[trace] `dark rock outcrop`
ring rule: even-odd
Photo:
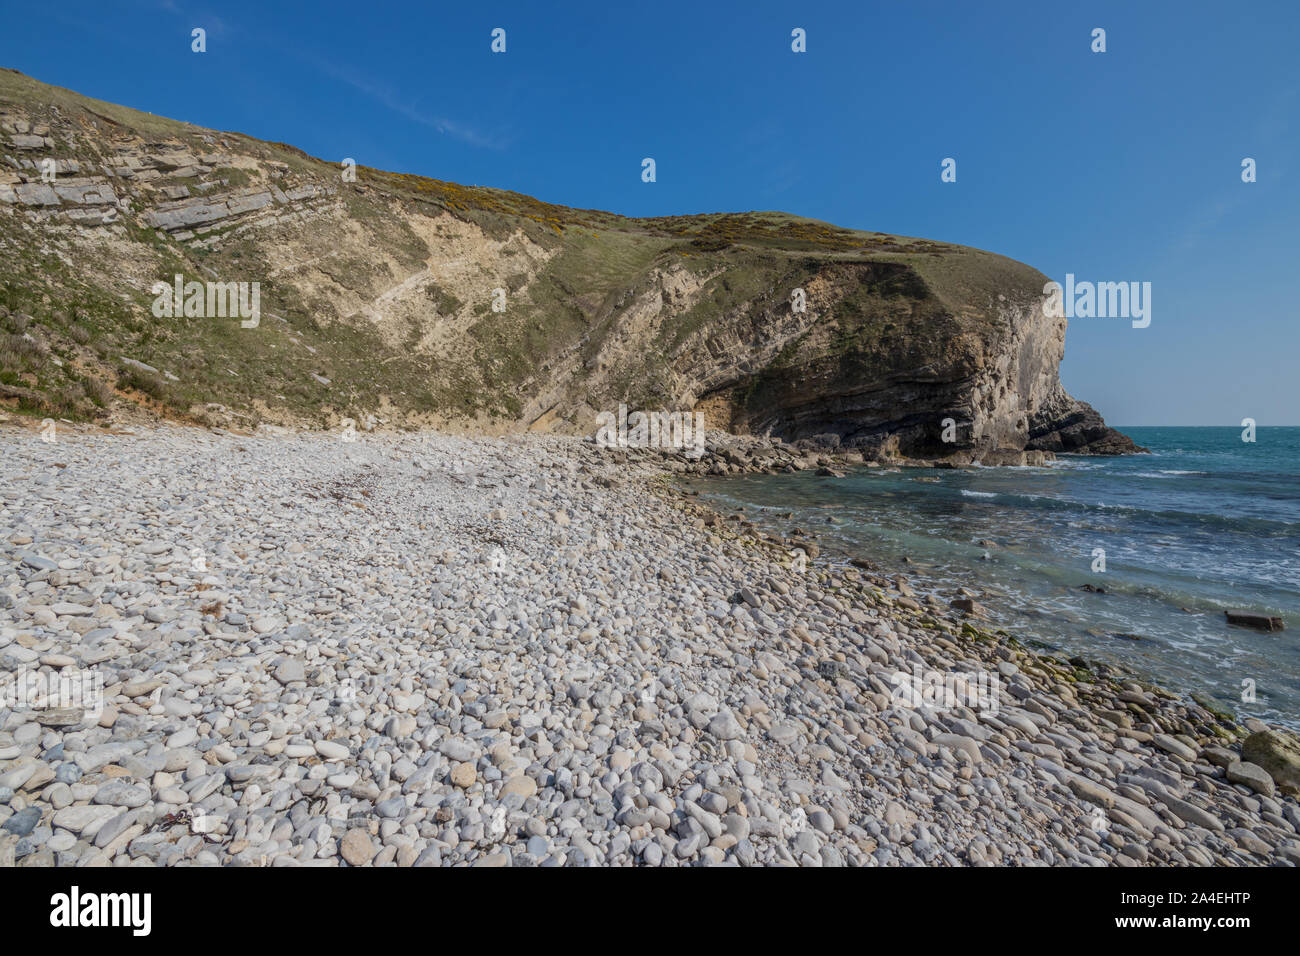
[[[1086,402],[1071,400],[1067,406],[1048,409],[1031,418],[1027,449],[1052,452],[1057,454],[1112,455],[1143,453],[1149,450],[1136,444],[1127,436],[1106,425],[1101,416]]]

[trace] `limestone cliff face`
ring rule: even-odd
[[[204,129],[103,103],[0,70],[0,319],[9,347],[0,353],[0,401],[41,414],[95,416],[128,402],[164,413],[230,425],[374,423],[592,431],[597,414],[618,407],[702,411],[715,428],[857,447],[872,455],[1017,462],[1027,451],[1117,453],[1135,448],[1059,385],[1066,324],[1042,315],[1042,274],[998,255],[931,241],[848,230],[775,212],[639,219],[555,206],[517,194],[359,168],[354,173],[284,145]],[[153,285],[183,281],[258,283],[262,312],[256,324],[205,314],[158,317],[151,308]]]
[[[1021,463],[1025,451],[1119,454],[1139,450],[1124,436],[1106,427],[1091,407],[1070,397],[1059,383],[1058,368],[1064,352],[1065,320],[1044,315],[1040,291],[1047,278],[1010,262],[990,280],[983,311],[955,309],[927,283],[928,263],[826,264],[807,282],[809,312],[799,317],[783,302],[756,308],[700,331],[677,361],[684,404],[702,403],[716,423],[729,429],[859,448],[868,454],[995,463]]]

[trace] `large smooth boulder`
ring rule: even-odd
[[[1242,760],[1256,765],[1266,771],[1283,793],[1300,796],[1300,739],[1294,734],[1276,729],[1254,733],[1243,742],[1241,754]]]

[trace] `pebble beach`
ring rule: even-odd
[[[1080,661],[1046,657],[866,569],[792,557],[790,547],[703,507],[675,483],[681,457],[541,434],[476,439],[442,434],[232,433],[158,424],[120,429],[62,429],[53,443],[17,427],[0,430],[0,677],[12,675],[7,699],[0,691],[0,866],[683,866],[1300,865],[1300,757],[1292,736],[1249,719],[1242,726],[1169,690]],[[49,688],[61,674],[92,675],[103,696],[93,712],[15,693],[19,677]]]

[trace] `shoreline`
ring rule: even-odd
[[[248,437],[159,426],[130,435],[76,434],[52,445],[5,429],[0,504],[0,656],[34,668],[100,667],[113,720],[53,725],[26,711],[0,710],[0,864],[167,863],[470,865],[983,865],[1300,864],[1300,803],[1236,752],[1261,726],[1238,727],[1153,685],[1108,679],[879,589],[863,570],[810,564],[800,573],[777,544],[749,537],[671,483],[682,474],[671,456],[540,434],[477,439],[442,434]],[[996,676],[1000,695],[915,707],[895,674]],[[43,515],[35,502],[75,500],[89,506],[75,527]],[[182,806],[212,817],[213,831],[154,826]],[[191,546],[209,554],[208,573],[189,570]]]
[[[1012,632],[1028,620],[1026,611],[1008,610],[1006,606],[1013,596],[977,578],[973,583],[961,583],[960,579],[936,575],[930,566],[913,561],[906,565],[886,567],[876,558],[863,558],[863,547],[848,547],[842,542],[822,544],[823,535],[801,529],[793,514],[773,506],[727,505],[717,502],[718,520],[736,522],[771,543],[779,543],[789,552],[812,544],[818,562],[851,575],[859,575],[876,587],[917,605],[913,610],[923,610],[957,624],[968,623],[986,633],[1012,640],[1059,660],[1081,659],[1085,654],[1091,658],[1085,666],[1111,678],[1138,680],[1197,704],[1215,714],[1228,716],[1238,726],[1246,718],[1230,709],[1232,703],[1215,700],[1205,690],[1188,689],[1141,670],[1099,648],[1072,648],[1055,644],[1045,635],[1028,636]],[[712,493],[693,487],[683,493],[702,500]],[[1095,588],[1089,583],[1070,587],[1086,591]],[[1294,732],[1295,726],[1280,725]],[[1059,638],[1065,644],[1072,639]]]
[[[1177,673],[1133,659],[1086,640],[1099,638],[1108,625],[1110,636],[1138,642],[1138,635],[1114,630],[1117,621],[1097,617],[1087,606],[1064,609],[1070,619],[1058,623],[1041,602],[1052,600],[1051,596],[1007,589],[983,577],[980,562],[967,560],[963,573],[940,574],[923,558],[894,554],[882,561],[871,541],[849,534],[826,530],[820,514],[805,502],[802,514],[795,515],[790,506],[725,490],[729,479],[747,476],[773,476],[814,472],[820,477],[807,479],[811,490],[826,482],[828,499],[836,501],[835,479],[887,472],[904,472],[913,468],[949,470],[968,473],[991,470],[1014,477],[1017,467],[976,464],[954,467],[931,461],[834,462],[845,471],[828,473],[828,461],[805,458],[796,468],[740,467],[721,475],[706,467],[703,474],[682,475],[691,495],[716,496],[721,515],[790,548],[807,547],[842,566],[858,567],[878,586],[930,605],[935,613],[969,621],[1061,658],[1098,657],[1089,663],[1171,690],[1215,713],[1227,713],[1239,724],[1247,715],[1294,732],[1300,729],[1300,716],[1276,709],[1266,713],[1244,714],[1233,697],[1222,698],[1195,673]],[[1213,599],[1198,604],[1198,594],[1165,598],[1165,607],[1222,621],[1227,607],[1237,609],[1228,615],[1263,620],[1280,613],[1275,605],[1248,600],[1229,604]],[[1077,578],[1071,582],[1056,581],[1060,593],[1125,591],[1108,585],[1105,589]],[[1059,467],[1070,468],[1072,456],[1085,461],[1096,457],[1064,455],[1034,467],[1036,474]],[[973,546],[985,548],[984,561],[1004,550],[1000,542],[971,538]],[[845,519],[832,509],[826,519],[842,530]],[[994,497],[992,493],[962,491],[963,496]],[[941,477],[911,479],[937,483]],[[1258,636],[1261,630],[1240,626]]]

